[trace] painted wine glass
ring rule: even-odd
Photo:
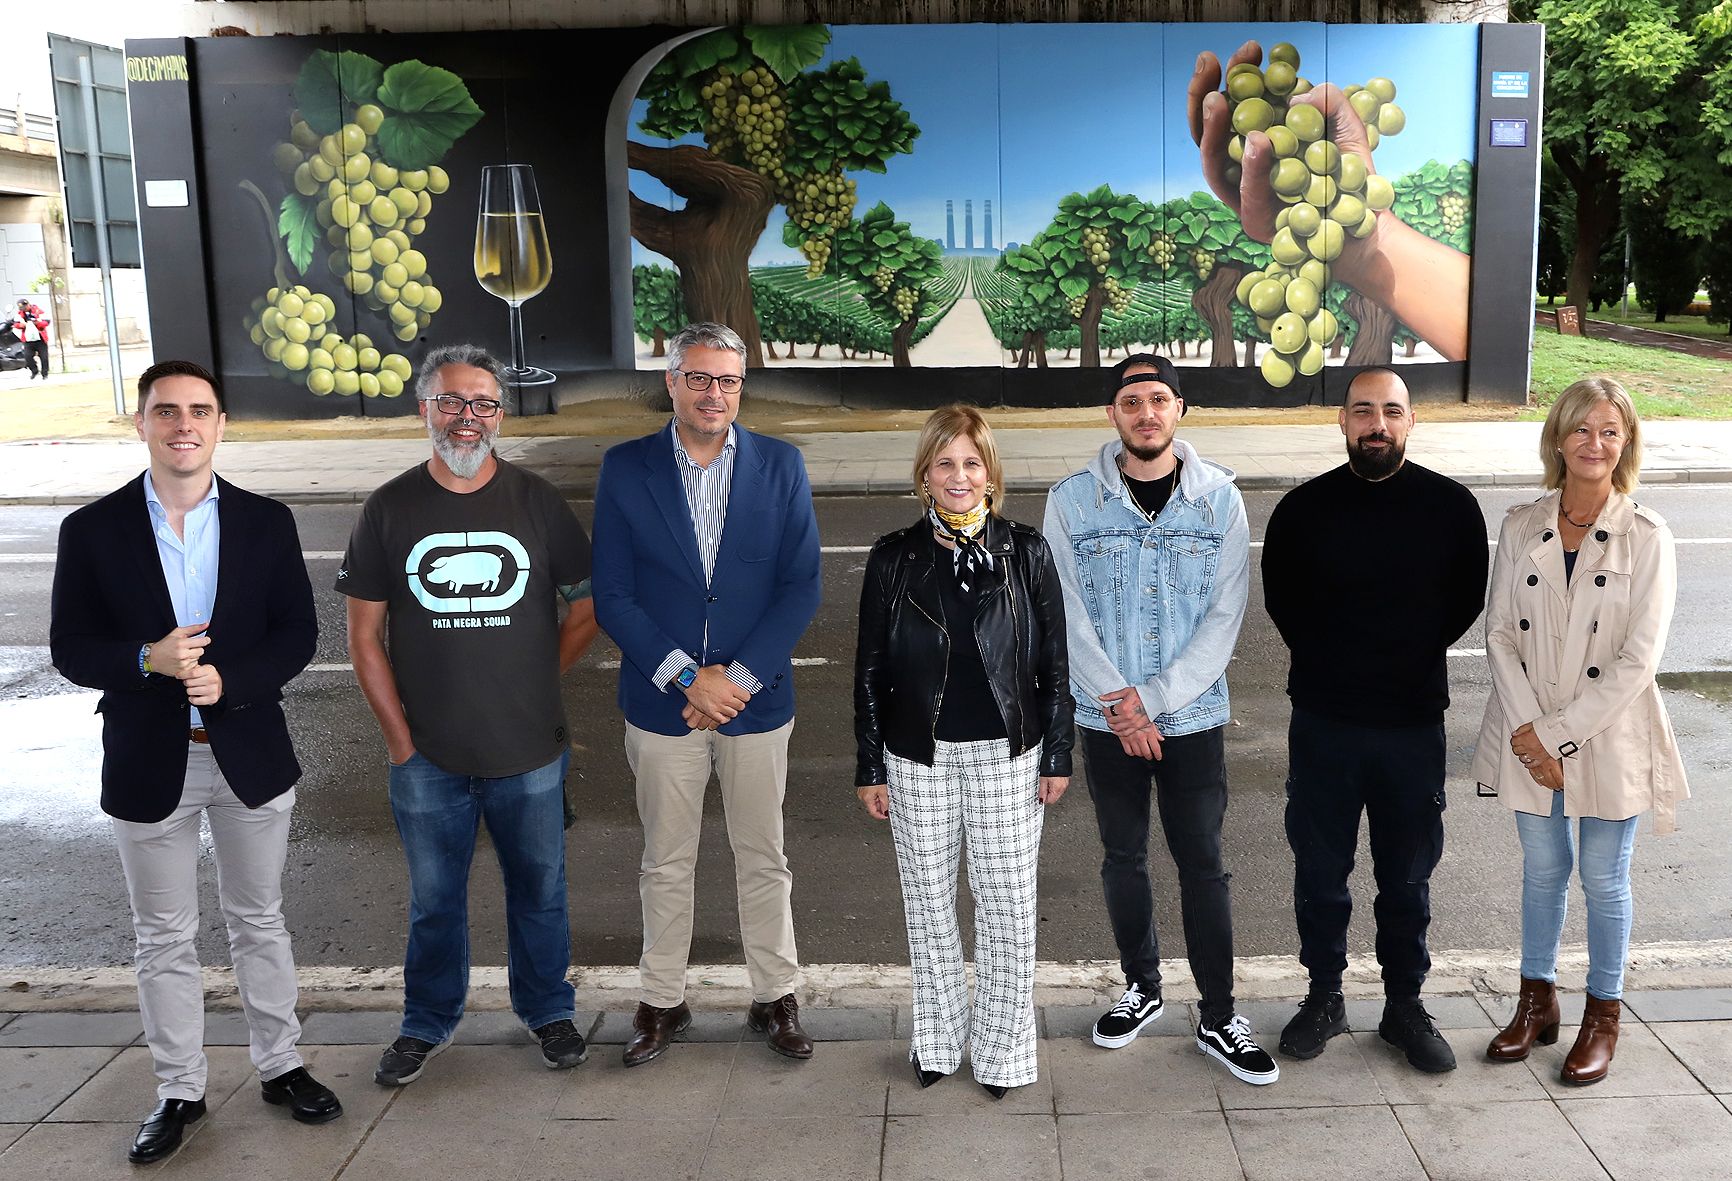
[[[484,165],[474,251],[474,274],[484,290],[508,303],[513,364],[505,372],[510,384],[521,386],[545,385],[557,380],[552,372],[526,364],[521,305],[548,287],[552,269],[551,253],[532,166],[519,164]]]

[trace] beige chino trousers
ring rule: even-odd
[[[646,838],[639,879],[644,931],[640,971],[641,1000],[664,1009],[683,1002],[694,920],[694,879],[701,832],[703,803],[712,771],[719,782],[735,870],[740,931],[755,1001],[769,1002],[797,990],[798,962],[791,914],[791,875],[785,853],[782,808],[786,784],[788,744],[794,721],[766,733],[733,736],[697,730],[675,738],[626,725],[625,750],[636,781],[636,799]]]

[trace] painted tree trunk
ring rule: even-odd
[[[661,327],[656,327],[653,333],[653,344],[652,357],[665,357],[666,334],[665,329]]]
[[[1239,279],[1246,272],[1236,264],[1224,262],[1215,266],[1208,280],[1192,291],[1192,304],[1198,315],[1210,328],[1211,342],[1210,367],[1235,367],[1239,362],[1235,346],[1231,303]]]
[[[1355,292],[1344,303],[1345,310],[1360,326],[1345,361],[1348,366],[1372,366],[1387,365],[1393,360],[1393,340],[1395,321],[1391,313],[1380,304]]]
[[[1101,364],[1101,355],[1099,339],[1100,322],[1105,302],[1105,289],[1095,285],[1089,292],[1080,322],[1081,338],[1081,351],[1079,366],[1087,368],[1098,368]]]
[[[913,335],[920,321],[917,314],[907,318],[893,330],[892,343],[893,367],[898,368],[911,368],[910,347]]]

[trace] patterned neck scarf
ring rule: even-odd
[[[993,566],[992,558],[980,541],[988,514],[988,502],[984,499],[972,509],[960,514],[949,512],[938,507],[935,503],[930,506],[928,515],[936,530],[954,543],[955,570],[959,586],[965,597],[971,599],[978,595],[984,572]]]

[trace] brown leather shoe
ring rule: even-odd
[[[1551,1045],[1557,1041],[1561,1016],[1555,985],[1551,982],[1523,977],[1513,1017],[1507,1026],[1488,1045],[1486,1055],[1491,1061],[1513,1062],[1527,1059],[1534,1044]]]
[[[800,1025],[797,1002],[793,994],[788,994],[772,1002],[753,1002],[748,1012],[747,1025],[753,1032],[766,1033],[769,1047],[782,1055],[799,1060],[809,1060],[813,1054],[813,1044]]]
[[[1571,1085],[1588,1085],[1602,1080],[1608,1073],[1618,1040],[1621,1005],[1619,1000],[1601,1000],[1589,995],[1586,1000],[1585,1012],[1576,1041],[1567,1056],[1561,1071],[1561,1081]]]
[[[683,1002],[671,1008],[659,1008],[640,1001],[633,1019],[633,1036],[624,1049],[623,1057],[624,1065],[630,1067],[647,1062],[661,1055],[668,1047],[674,1037],[683,1032],[691,1025],[692,1016],[689,1007]]]

